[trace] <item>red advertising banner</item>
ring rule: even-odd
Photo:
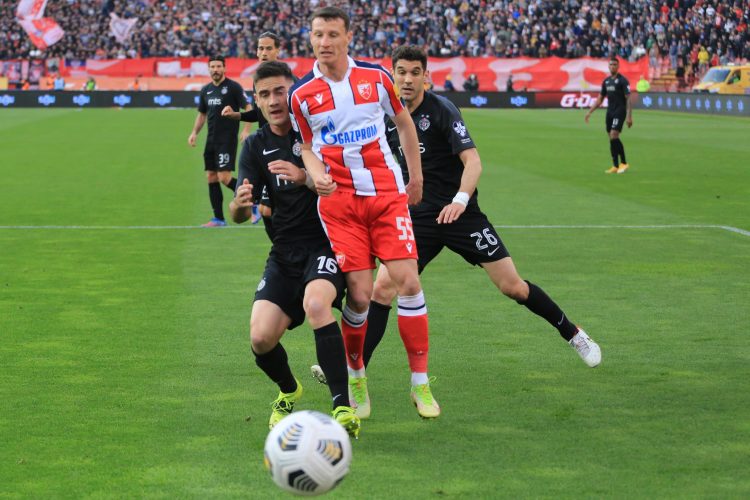
[[[501,58],[451,58],[447,59],[429,58],[428,67],[436,90],[442,90],[446,76],[450,73],[455,88],[462,91],[464,82],[472,73],[477,75],[481,91],[505,91],[507,78],[512,73],[515,91],[597,91],[608,72],[608,61],[604,59],[583,58],[577,59],[567,59],[551,57],[542,59],[522,58],[509,59]],[[183,78],[208,78],[207,59],[179,58],[147,58],[149,59],[92,60],[62,69],[65,76],[154,77],[175,78],[175,89],[181,88],[179,80]],[[234,79],[251,77],[260,61],[253,59],[228,58],[227,63],[227,76]],[[644,57],[636,62],[621,61],[620,72],[634,85],[641,75],[648,75],[649,65],[648,58]],[[305,58],[292,58],[284,60],[298,77],[311,71],[314,60]],[[368,59],[390,69],[391,63],[389,59],[378,60]]]

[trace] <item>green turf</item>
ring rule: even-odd
[[[332,498],[636,497],[641,498],[750,497],[750,356],[748,300],[750,296],[750,146],[747,120],[653,112],[635,113],[635,127],[622,135],[632,169],[625,175],[605,175],[609,149],[599,112],[587,127],[580,111],[467,111],[465,117],[483,158],[480,204],[499,230],[523,277],[538,283],[603,346],[603,364],[595,370],[587,368],[549,325],[495,291],[483,273],[446,252],[423,275],[431,323],[431,374],[437,376],[433,389],[445,412],[438,421],[420,421],[408,400],[408,367],[393,321],[368,373],[374,412],[354,446],[352,470]],[[132,226],[196,226],[210,218],[200,150],[186,146],[194,110],[1,110],[0,149],[3,153],[0,205],[0,490],[0,498],[270,498],[281,496],[262,467],[262,450],[274,388],[251,361],[247,329],[250,302],[269,247],[262,229],[125,229]],[[312,334],[306,325],[284,338],[293,368],[306,386],[299,408],[328,409],[328,392],[305,375],[314,358]],[[120,229],[42,229],[38,226],[116,227]]]

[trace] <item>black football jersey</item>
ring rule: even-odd
[[[458,109],[450,100],[427,91],[424,96],[424,100],[411,115],[416,127],[419,143],[424,183],[423,188],[423,203],[441,207],[450,203],[459,190],[464,167],[459,155],[462,151],[476,147]],[[401,165],[405,181],[408,182],[408,171],[395,124],[387,119],[386,128],[389,145]],[[470,199],[470,204],[477,204],[477,190]]]
[[[319,218],[317,208],[317,195],[304,185],[300,186],[288,181],[282,180],[268,170],[268,164],[275,160],[284,160],[304,168],[301,156],[301,140],[292,129],[286,136],[278,136],[272,132],[270,126],[266,125],[254,133],[244,141],[240,155],[237,183],[239,187],[245,178],[253,185],[253,201],[258,204],[265,186],[273,205],[272,222],[274,230],[273,245],[289,245],[302,246],[313,243],[328,242]]]
[[[198,108],[199,112],[207,115],[207,127],[208,131],[206,144],[236,144],[239,127],[239,122],[228,118],[222,117],[221,112],[225,106],[230,106],[236,111],[243,111],[247,104],[247,99],[240,84],[230,79],[226,79],[219,85],[214,85],[212,81],[201,89]]]
[[[618,73],[617,75],[608,77],[603,81],[601,91],[601,96],[604,97],[606,96],[608,101],[608,113],[617,113],[626,111],[626,102],[630,92],[630,86],[628,80],[623,76]]]

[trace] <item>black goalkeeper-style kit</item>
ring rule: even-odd
[[[606,129],[608,133],[613,129],[621,132],[626,118],[627,108],[627,100],[630,94],[630,86],[628,80],[623,76],[618,73],[617,75],[608,77],[603,81],[600,95],[607,98],[608,102],[606,117]]]

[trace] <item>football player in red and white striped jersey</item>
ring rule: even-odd
[[[398,289],[398,327],[406,348],[412,375],[412,399],[422,417],[433,418],[440,414],[440,408],[432,396],[427,373],[428,357],[428,326],[427,311],[417,268],[417,253],[408,206],[421,200],[423,182],[418,140],[414,123],[396,95],[391,75],[380,66],[354,60],[348,56],[348,45],[352,38],[348,16],[342,9],[327,6],[312,13],[310,37],[316,60],[313,70],[290,89],[289,103],[295,125],[303,138],[302,158],[319,194],[318,212],[340,267],[346,274],[348,291],[342,324],[349,368],[352,405],[360,418],[367,418],[371,412],[362,357],[367,317],[373,286],[372,272],[376,257],[386,266]],[[384,117],[390,117],[398,132],[409,173],[409,182],[405,185],[399,168],[387,143]]]

